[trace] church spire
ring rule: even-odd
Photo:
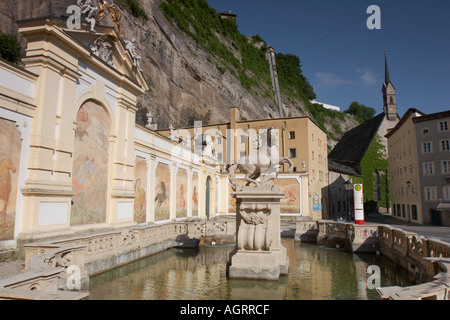
[[[385,82],[382,89],[383,95],[383,105],[384,111],[388,120],[396,120],[398,119],[396,103],[396,91],[394,86],[391,81],[389,71],[386,50],[385,53]]]
[[[385,83],[386,87],[391,81],[390,80],[389,67],[388,69],[387,54],[385,50]]]

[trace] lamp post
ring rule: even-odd
[[[352,221],[351,220],[351,211],[349,197],[349,192],[353,190],[353,183],[351,179],[350,179],[344,183],[345,188],[347,192],[347,204],[348,218],[348,222]]]

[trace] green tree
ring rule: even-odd
[[[374,117],[376,113],[375,109],[366,106],[358,103],[359,102],[353,101],[355,102],[352,102],[348,110],[344,111],[344,113],[354,115],[357,119],[359,121],[362,123]]]
[[[0,33],[0,57],[5,59],[13,63],[16,63],[20,61],[21,56],[20,51],[21,51],[21,47],[17,37],[13,36],[14,35],[4,34],[1,30]]]
[[[301,63],[299,57],[291,54],[287,54],[277,53],[276,56],[277,69],[279,78],[280,86],[284,92],[291,96],[293,96],[303,101],[311,101],[317,98],[313,88],[309,82],[303,75],[301,68]]]

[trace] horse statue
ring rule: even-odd
[[[229,173],[229,179],[233,191],[241,190],[243,188],[239,184],[234,173],[238,170],[245,175],[244,180],[248,182],[245,186],[249,186],[253,183],[258,187],[262,186],[267,187],[273,187],[273,183],[278,174],[279,170],[283,164],[287,163],[290,165],[289,172],[291,175],[293,172],[294,166],[291,160],[286,157],[279,157],[279,139],[278,132],[271,128],[257,135],[256,143],[257,153],[243,157],[237,163],[232,165],[227,168]]]
[[[3,209],[1,213],[3,216],[3,226],[6,226],[7,208],[9,204],[9,199],[12,188],[11,175],[10,171],[16,174],[16,167],[11,159],[5,159],[0,162],[0,198],[3,202]]]

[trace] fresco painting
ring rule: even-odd
[[[21,150],[22,145],[20,132],[19,132],[15,123],[4,119],[0,119],[0,240],[10,240],[14,238],[14,233],[16,212],[16,208],[18,188]]]
[[[176,197],[176,217],[179,218],[183,218],[187,217],[187,171],[184,169],[178,169],[176,180],[176,186],[177,190]]]
[[[282,191],[281,192],[285,194],[285,198],[281,200],[281,214],[298,214],[301,212],[300,203],[300,184],[297,179],[293,178],[283,178],[275,179],[274,186],[278,188]]]
[[[300,184],[296,178],[279,178],[274,180],[274,187],[279,188],[281,192],[285,194],[285,198],[281,200],[281,214],[298,214],[301,212],[300,203]],[[229,203],[228,213],[236,213],[236,200],[230,196]],[[238,183],[245,186],[246,182],[242,179],[238,179]],[[230,195],[233,191],[230,185],[229,190]]]
[[[147,162],[145,159],[137,157],[135,164],[135,180],[134,185],[136,197],[134,203],[134,221],[137,223],[146,223],[147,207],[147,184],[148,180],[147,177],[148,173]]]
[[[155,191],[155,221],[161,221],[170,220],[170,169],[169,165],[162,163],[158,163],[156,170]]]
[[[100,105],[92,101],[88,101],[82,105],[78,112],[77,119],[78,124],[75,133],[75,140],[72,182],[74,193],[75,191],[71,213],[71,225],[81,225],[101,223],[106,222],[107,194],[109,151],[110,120],[106,110]]]
[[[199,178],[198,173],[194,172],[192,175],[192,216],[195,217],[199,216],[199,201],[198,203],[199,196],[198,191],[199,193]]]

